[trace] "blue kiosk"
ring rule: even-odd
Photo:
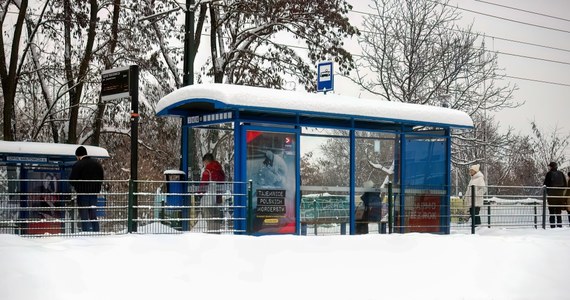
[[[14,215],[2,216],[0,220],[10,223],[10,220],[21,221],[20,226],[12,230],[18,230],[20,234],[68,233],[72,230],[69,224],[41,221],[52,219],[64,219],[67,211],[63,209],[69,200],[70,187],[64,179],[68,178],[71,168],[76,161],[75,151],[79,145],[31,142],[0,141],[0,174],[6,175],[6,186],[1,186],[4,194],[13,196],[0,199],[2,206],[10,209],[4,211],[4,213]],[[84,145],[89,155],[95,158],[109,158],[108,150],[100,147]]]
[[[253,200],[249,208],[252,213],[236,210],[236,218],[244,220],[235,222],[234,227],[250,234],[302,234],[307,225],[326,222],[339,223],[342,233],[356,234],[358,234],[357,208],[361,202],[359,194],[372,191],[384,194],[389,183],[392,188],[394,203],[393,223],[395,232],[427,232],[448,233],[450,220],[451,166],[451,129],[468,129],[473,127],[472,119],[464,112],[447,108],[350,97],[278,90],[265,88],[224,84],[199,84],[178,89],[161,99],[156,107],[157,115],[182,118],[182,166],[186,174],[198,173],[192,169],[189,143],[193,143],[188,130],[221,130],[232,135],[232,141],[225,151],[232,151],[233,165],[225,171],[234,182],[252,182]],[[320,183],[302,173],[303,154],[309,153],[324,167],[337,168],[335,175],[345,178],[331,184],[333,178],[323,178]],[[326,206],[337,213],[322,216],[310,215],[306,205],[315,194],[330,199]],[[316,146],[320,141],[327,141],[319,145],[336,143],[341,150],[337,155],[326,155]],[[234,205],[249,206],[245,195],[234,199]],[[245,185],[239,185],[237,194],[246,194]]]

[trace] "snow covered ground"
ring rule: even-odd
[[[570,299],[570,290],[567,285],[570,271],[570,229],[490,229],[482,228],[474,235],[455,233],[450,235],[408,234],[346,236],[266,236],[260,237],[190,233],[166,235],[137,234],[91,237],[76,237],[24,238],[12,235],[0,235],[0,300],[95,299],[264,299],[343,299]]]

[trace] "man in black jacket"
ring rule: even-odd
[[[102,181],[104,178],[104,172],[102,166],[98,161],[87,156],[87,152],[85,147],[81,146],[76,149],[75,154],[78,160],[73,166],[69,177],[70,183],[74,188],[77,193],[77,202],[79,213],[81,220],[81,227],[83,232],[91,231],[95,232],[99,232],[99,225],[96,214],[97,206],[97,194],[101,191]]]
[[[551,228],[562,227],[562,218],[561,216],[562,208],[566,206],[566,199],[563,197],[565,189],[562,188],[567,186],[565,175],[561,171],[557,170],[557,163],[551,161],[548,166],[549,170],[545,177],[544,184],[547,188],[547,198],[549,214],[549,219]]]

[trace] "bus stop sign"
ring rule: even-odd
[[[326,92],[334,90],[333,62],[322,62],[318,64],[317,85],[317,91],[322,92]]]

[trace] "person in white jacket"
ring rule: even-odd
[[[487,188],[484,176],[480,171],[480,164],[474,164],[469,169],[469,173],[472,179],[469,181],[467,190],[465,193],[464,201],[466,206],[470,207],[469,212],[471,216],[474,209],[474,214],[475,216],[473,221],[475,225],[481,225],[481,220],[479,214],[480,210],[483,205],[483,197],[487,192]],[[475,202],[473,207],[471,198],[472,194],[472,186],[476,187],[475,188]]]

